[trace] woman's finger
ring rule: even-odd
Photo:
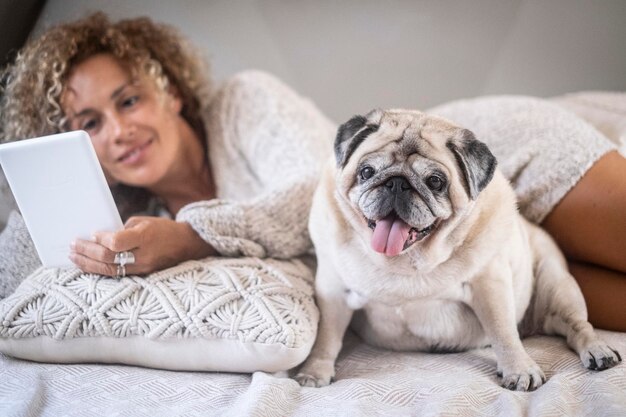
[[[101,275],[112,276],[117,276],[117,265],[101,262],[98,261],[76,252],[72,252],[70,255],[70,260],[82,271],[86,273],[92,273]]]
[[[130,228],[138,224],[143,222],[147,219],[148,221],[154,219],[153,217],[143,216],[132,216],[124,223],[125,228]]]
[[[118,273],[125,272],[124,276],[134,275],[138,273],[135,266],[131,264],[127,264],[123,268],[119,265],[110,263],[103,263],[78,253],[72,252],[70,255],[70,260],[82,271],[86,273],[91,273],[105,276],[116,277],[114,278],[120,277]]]
[[[131,250],[141,246],[141,233],[136,226],[116,232],[98,232],[94,233],[94,241],[107,248],[114,253]]]
[[[98,243],[90,241],[80,239],[76,239],[71,245],[71,250],[76,253],[87,257],[91,259],[105,263],[114,263],[115,253],[104,246]]]

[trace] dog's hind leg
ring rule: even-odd
[[[535,291],[534,305],[532,307],[535,327],[545,334],[557,334],[565,337],[569,346],[577,353],[586,368],[594,370],[602,370],[610,368],[622,361],[620,354],[600,339],[587,319],[587,310],[583,296],[573,276],[569,273],[565,259],[555,243],[547,233],[535,226],[531,226],[528,231],[534,259]]]

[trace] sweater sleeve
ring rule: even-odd
[[[4,298],[11,294],[24,279],[42,265],[25,224],[21,216],[17,211],[12,211],[9,217],[6,226],[0,233],[0,299]]]
[[[246,184],[245,197],[235,199],[218,199],[193,203],[180,209],[176,220],[188,222],[198,234],[224,256],[244,256],[286,258],[301,255],[312,247],[307,229],[310,205],[323,162],[330,153],[336,128],[311,102],[299,96],[274,77],[258,71],[247,71],[229,80],[214,100],[208,123],[210,127],[209,150],[215,175],[220,177],[220,182],[237,181],[237,176],[244,174],[254,184]]]

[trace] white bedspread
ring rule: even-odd
[[[540,365],[549,379],[544,386],[532,393],[511,392],[499,386],[495,370],[495,357],[490,348],[454,354],[400,353],[377,349],[365,344],[352,334],[348,334],[338,364],[336,382],[325,388],[303,388],[285,375],[274,375],[258,372],[252,375],[241,374],[176,372],[115,365],[58,365],[33,363],[0,355],[0,416],[188,416],[211,415],[236,416],[452,416],[591,416],[595,417],[626,416],[626,362],[604,372],[587,371],[561,338],[543,336],[526,339],[524,344],[529,353]],[[599,331],[600,335],[626,359],[626,333]]]

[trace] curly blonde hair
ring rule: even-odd
[[[68,78],[73,67],[88,58],[99,53],[111,53],[134,76],[145,76],[164,92],[171,85],[176,89],[182,100],[183,106],[181,114],[196,133],[206,150],[206,134],[203,117],[209,105],[210,83],[208,76],[208,66],[196,49],[172,26],[156,23],[145,17],[129,19],[112,22],[104,13],[98,12],[83,19],[53,27],[37,38],[30,40],[18,54],[14,62],[5,68],[0,79],[0,142],[5,142],[69,131],[68,119],[62,110],[61,101]],[[147,190],[119,184],[111,187],[115,199],[123,219],[139,211],[146,210],[151,198]]]
[[[112,23],[104,13],[98,12],[80,20],[59,25],[48,30],[41,36],[28,42],[18,54],[15,62],[7,66],[3,72],[0,84],[0,141],[10,141],[68,131],[67,119],[61,106],[61,99],[69,73],[75,65],[97,53],[110,53],[134,75],[145,75],[164,90],[169,84],[176,88],[182,99],[183,104],[182,115],[201,138],[206,138],[202,116],[206,109],[210,92],[207,66],[195,48],[174,28],[168,25],[155,23],[146,17],[127,19]]]

